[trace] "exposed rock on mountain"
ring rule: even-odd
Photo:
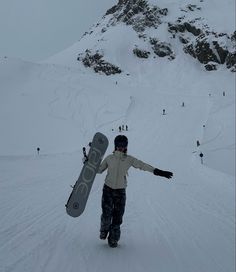
[[[216,70],[217,64],[226,64],[227,68],[232,68],[231,71],[235,71],[235,52],[231,52],[230,50],[235,50],[235,41],[226,33],[218,33],[213,31],[209,31],[209,27],[202,23],[202,29],[198,28],[195,24],[201,22],[203,19],[199,18],[190,22],[186,22],[184,17],[178,19],[175,24],[168,23],[169,27],[168,31],[173,34],[178,36],[180,41],[184,44],[183,48],[184,52],[188,54],[197,59],[200,63],[204,64],[207,71]],[[228,60],[226,63],[226,59]]]
[[[94,69],[94,71],[98,73],[101,72],[107,74],[105,75],[117,74],[115,73],[120,73],[122,72],[119,67],[116,66],[102,59],[104,57],[98,51],[94,54],[92,54],[90,50],[86,50],[85,53],[86,54],[80,54],[77,60],[82,61],[85,67],[89,67]]]
[[[133,51],[134,55],[135,55],[140,58],[148,58],[150,54],[150,52],[145,50],[142,50],[136,47]]]
[[[173,52],[171,48],[171,44],[164,42],[160,42],[158,39],[154,38],[150,38],[150,43],[154,52],[157,56],[162,57],[169,56],[167,57],[171,60],[175,58],[174,52]]]

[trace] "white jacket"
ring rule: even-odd
[[[114,189],[119,189],[126,188],[127,186],[127,181],[126,177],[128,172],[128,170],[131,166],[142,170],[152,172],[152,174],[155,168],[150,165],[145,163],[140,160],[136,159],[136,158],[119,151],[114,151],[113,154],[109,155],[104,159],[99,168],[98,173],[101,173],[107,169],[107,174],[105,180],[105,184],[111,188]]]

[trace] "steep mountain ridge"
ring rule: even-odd
[[[119,39],[121,39],[124,43],[122,51],[122,55],[130,58],[134,57],[139,59],[140,61],[154,59],[158,62],[159,58],[166,58],[171,61],[183,53],[191,56],[190,61],[194,58],[205,70],[210,71],[218,69],[222,66],[228,69],[232,72],[236,72],[236,32],[231,33],[221,32],[213,25],[209,25],[207,18],[203,17],[202,11],[205,5],[204,0],[196,1],[193,3],[186,1],[180,1],[178,6],[169,3],[163,4],[158,1],[136,0],[119,0],[117,4],[108,10],[100,22],[91,28],[89,32],[86,32],[74,48],[73,57],[83,64],[86,67],[90,67],[96,72],[102,73],[109,75],[123,72],[130,73],[128,67],[120,60],[120,56],[114,57],[121,46]],[[108,52],[107,47],[107,43],[109,43],[109,48],[113,48],[113,52]]]

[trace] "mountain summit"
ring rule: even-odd
[[[209,5],[202,0],[191,3],[187,1],[181,1],[177,4],[170,3],[169,1],[125,0],[119,0],[117,4],[108,10],[99,23],[93,26],[90,31],[86,32],[78,43],[73,48],[73,58],[80,62],[86,67],[90,67],[96,72],[108,75],[125,72],[128,73],[132,72],[129,63],[134,62],[138,65],[145,61],[149,62],[154,59],[156,63],[160,62],[160,58],[164,58],[171,62],[177,57],[182,57],[184,54],[190,57],[188,61],[197,62],[199,66],[208,71],[216,70],[224,67],[232,72],[236,72],[236,31],[231,33],[231,28],[223,32],[214,22],[218,20],[218,15],[223,16],[233,3],[223,3],[228,7],[225,9],[221,9],[221,15],[216,12],[213,1],[211,10],[209,12]]]

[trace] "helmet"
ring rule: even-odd
[[[115,149],[118,147],[122,147],[127,148],[128,144],[128,138],[124,135],[120,135],[116,136],[114,141]]]

